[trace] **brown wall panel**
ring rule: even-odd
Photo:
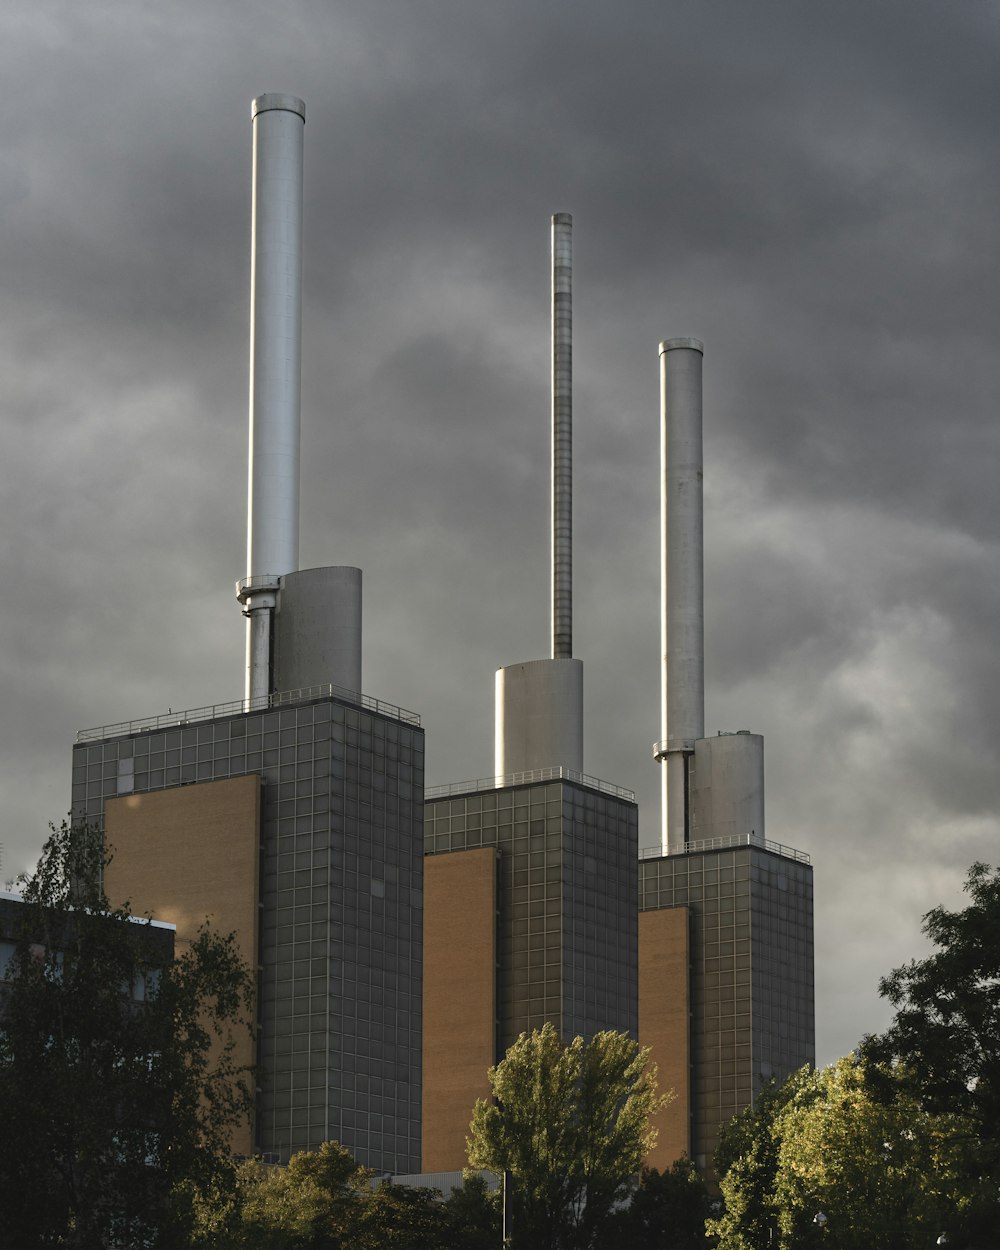
[[[475,1099],[489,1096],[488,1068],[495,1063],[496,889],[497,855],[493,846],[424,857],[423,1072],[422,1097],[422,1170],[426,1172],[454,1171],[466,1167],[466,1140]]]
[[[657,1144],[647,1157],[646,1166],[664,1170],[682,1155],[690,1153],[689,908],[679,906],[641,912],[639,916],[639,1042],[651,1048],[653,1060],[658,1066],[660,1091],[674,1090],[675,1098],[653,1121],[659,1132]]]
[[[255,973],[258,962],[258,903],[260,780],[254,775],[108,799],[105,808],[105,837],[113,857],[106,871],[105,890],[113,906],[128,903],[135,914],[144,914],[176,925],[177,952],[180,956],[206,920],[218,933],[236,932],[241,956]],[[248,1029],[237,1038],[236,1062],[241,1065],[254,1062],[253,1036]],[[245,1125],[233,1136],[233,1150],[240,1154],[252,1153],[251,1126]]]

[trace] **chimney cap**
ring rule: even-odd
[[[251,116],[254,120],[258,114],[268,111],[286,111],[294,113],[301,117],[305,122],[305,104],[303,100],[295,96],[281,93],[265,93],[253,99]]]
[[[679,337],[666,340],[660,342],[659,349],[659,354],[662,355],[669,351],[677,349],[693,349],[704,355],[704,344],[701,340],[691,337]]]

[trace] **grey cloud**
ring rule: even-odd
[[[644,842],[656,839],[658,779],[648,746],[658,736],[657,339],[687,333],[705,338],[709,723],[767,733],[769,832],[816,857],[821,1058],[829,1059],[882,1019],[872,962],[908,956],[924,909],[959,887],[963,861],[996,845],[997,543],[996,199],[997,23],[988,6],[942,6],[918,0],[813,5],[630,1],[620,5],[374,1],[362,7],[322,3],[40,7],[15,0],[0,20],[0,57],[10,106],[0,151],[0,518],[3,877],[26,865],[68,802],[69,741],[79,727],[238,695],[244,628],[231,592],[244,556],[251,96],[270,89],[307,98],[302,560],[361,564],[366,571],[366,687],[424,715],[431,783],[490,771],[493,668],[547,651],[547,215],[572,210],[576,223],[576,638],[587,669],[587,770],[638,791]]]

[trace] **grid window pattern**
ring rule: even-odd
[[[710,1165],[720,1126],[748,1105],[772,1076],[780,1080],[804,1064],[815,1061],[812,870],[810,865],[752,846],[724,850],[676,854],[640,862],[640,910],[688,905],[691,917],[692,1117],[692,1152],[699,1167]]]
[[[280,1161],[335,1137],[365,1165],[393,1173],[417,1170],[420,1158],[422,934],[423,730],[333,698],[324,699],[79,745],[74,748],[73,817],[102,822],[105,800],[121,792],[122,778],[132,794],[256,773],[262,777],[258,1030],[259,1092],[255,1127],[256,1149]]]
[[[635,1036],[637,1027],[637,806],[633,803],[564,779],[487,790],[429,800],[425,806],[425,844],[428,855],[486,846],[499,847],[497,1053],[499,1058],[521,1033],[551,1021],[567,1039],[579,1034],[588,1038],[601,1029],[622,1029]]]

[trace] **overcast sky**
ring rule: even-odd
[[[269,90],[307,100],[303,385],[302,565],[357,564],[365,570],[365,691],[422,714],[430,785],[491,772],[494,668],[548,654],[549,214],[568,210],[575,221],[575,650],[586,666],[586,771],[637,791],[643,844],[657,841],[658,635],[658,340],[690,334],[705,341],[707,731],[746,728],[765,734],[769,837],[808,852],[815,867],[818,1061],[828,1062],[888,1020],[877,977],[921,949],[920,916],[938,901],[959,905],[966,866],[999,859],[1000,357],[999,353],[1000,9],[987,1],[566,0],[158,1],[9,0],[0,13],[4,122],[0,140],[0,785],[3,879],[31,865],[47,830],[69,808],[70,748],[77,729],[241,697],[244,630],[232,583],[245,572],[251,98]]]

